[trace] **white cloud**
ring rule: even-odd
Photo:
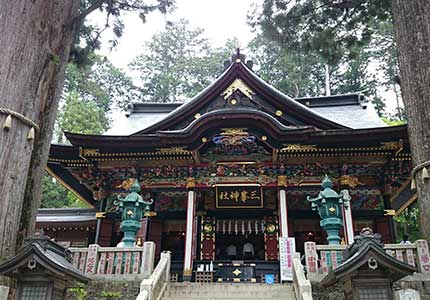
[[[173,21],[183,18],[187,19],[193,27],[199,27],[205,29],[205,34],[214,46],[223,46],[228,39],[236,37],[240,42],[240,47],[245,47],[252,38],[253,34],[247,22],[247,15],[252,9],[253,5],[262,3],[263,0],[176,0],[176,10],[172,13],[164,16],[157,12],[150,13],[147,17],[147,22],[143,23],[136,13],[130,13],[124,14],[125,29],[117,47],[110,52],[107,42],[113,37],[110,32],[103,35],[102,39],[103,47],[101,53],[107,56],[115,66],[127,69],[127,64],[138,54],[145,42],[150,40],[153,34],[163,29],[166,20]],[[90,20],[102,26],[104,23],[104,19],[103,15],[99,13],[95,13]]]

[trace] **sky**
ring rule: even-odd
[[[148,14],[146,23],[142,22],[137,13],[127,13],[123,18],[125,25],[123,36],[119,40],[119,44],[112,50],[109,49],[108,42],[113,36],[110,30],[106,30],[102,37],[102,43],[103,47],[100,54],[105,55],[115,66],[123,69],[133,77],[132,73],[128,69],[128,65],[134,57],[141,53],[145,42],[149,41],[155,33],[162,31],[166,21],[176,21],[182,18],[187,19],[190,23],[191,27],[199,27],[204,29],[205,35],[214,46],[224,46],[228,39],[237,38],[239,41],[239,47],[243,49],[251,40],[255,34],[252,32],[250,27],[247,23],[247,16],[260,7],[264,0],[176,0],[176,8],[171,14],[163,15],[158,12],[153,12]],[[384,91],[379,91],[386,100],[387,110],[392,112],[395,107],[395,98],[393,93],[388,93]],[[90,18],[90,22],[104,25],[104,18],[101,13],[93,13]]]
[[[211,42],[215,46],[222,46],[230,39],[236,37],[240,42],[239,47],[245,47],[252,38],[253,34],[247,24],[247,14],[264,1],[261,0],[176,0],[176,8],[174,12],[164,16],[158,12],[153,12],[147,15],[147,22],[143,23],[136,13],[129,13],[124,17],[125,23],[124,35],[120,38],[118,46],[112,51],[108,50],[107,41],[113,37],[110,33],[104,34],[102,42],[104,46],[101,53],[107,56],[112,63],[116,66],[126,69],[128,64],[133,58],[139,54],[145,42],[150,40],[153,34],[162,30],[166,21],[175,21],[183,18],[187,19],[192,27],[199,27],[205,29],[205,35]],[[95,13],[90,20],[102,25],[104,21],[100,14]]]

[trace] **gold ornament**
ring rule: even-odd
[[[275,115],[276,113],[276,116],[280,117],[281,115],[282,117],[283,113],[281,110],[276,110]]]
[[[344,175],[340,177],[339,181],[341,185],[347,186],[353,188],[354,188],[358,185],[363,185],[358,181],[360,180],[356,177],[348,175]]]
[[[121,187],[126,190],[129,190],[132,185],[133,184],[135,179],[131,178],[129,179],[127,179],[122,182]]]
[[[193,188],[197,185],[196,184],[195,178],[191,177],[188,177],[186,180],[186,188],[189,189]]]
[[[278,182],[278,186],[283,187],[287,187],[288,185],[287,177],[285,176],[278,176],[277,180]]]
[[[221,96],[224,96],[224,99],[227,99],[237,90],[241,91],[244,95],[250,99],[252,99],[254,93],[241,79],[237,78],[230,84],[228,88],[224,90],[221,94]]]
[[[293,144],[287,144],[286,147],[282,148],[281,151],[288,151],[286,152],[295,151],[312,151],[317,150],[317,149],[316,145],[311,145]]]

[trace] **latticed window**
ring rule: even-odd
[[[47,299],[48,291],[48,285],[46,284],[41,284],[39,285],[23,285],[21,288],[21,300],[45,300]]]
[[[358,299],[361,300],[390,300],[389,296],[389,292],[387,288],[385,287],[375,287],[371,286],[373,287],[359,288],[358,289]]]

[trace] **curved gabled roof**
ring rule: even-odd
[[[232,84],[237,80],[242,82],[259,98],[255,100],[257,107],[266,110],[273,110],[270,112],[274,115],[277,110],[283,112],[283,116],[278,116],[279,121],[287,125],[305,126],[311,126],[323,129],[343,129],[348,127],[335,122],[326,118],[294,99],[284,94],[267,83],[258,76],[244,64],[243,57],[239,53],[232,57],[232,62],[228,68],[212,84],[207,87],[188,102],[175,109],[164,118],[147,128],[137,132],[133,135],[148,134],[163,131],[181,129],[189,124],[183,125],[183,122],[191,118],[218,100],[222,93]]]
[[[50,240],[47,236],[42,235],[31,237],[29,240],[15,255],[4,262],[0,266],[0,275],[6,275],[15,277],[18,276],[17,270],[21,267],[26,267],[29,260],[35,260],[44,268],[55,274],[59,277],[76,280],[82,282],[87,283],[90,279],[84,275],[81,271],[76,268],[67,257],[68,255],[66,248]]]

